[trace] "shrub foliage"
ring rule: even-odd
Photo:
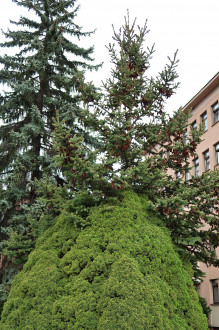
[[[162,223],[149,212],[150,203],[147,199],[132,192],[123,192],[116,203],[109,202],[93,208],[87,218],[88,225],[82,229],[76,225],[77,221],[75,214],[65,210],[61,214],[54,225],[50,228],[38,239],[35,250],[30,254],[29,259],[24,268],[14,279],[9,297],[4,306],[1,324],[1,329],[132,329],[207,329],[207,321],[201,307],[191,279],[191,273],[188,266],[183,265],[171,241],[169,233]]]

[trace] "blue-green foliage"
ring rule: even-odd
[[[126,192],[117,204],[109,203],[93,208],[88,217],[90,225],[82,229],[74,225],[75,218],[65,211],[57,219],[56,223],[50,228],[37,241],[36,249],[31,253],[23,271],[18,274],[13,282],[11,291],[8,300],[4,306],[0,328],[5,330],[18,329],[112,329],[192,329],[203,330],[208,328],[206,318],[202,311],[198,298],[192,283],[191,276],[183,265],[175,250],[168,233],[159,220],[153,217],[147,209],[148,203],[146,198],[140,197],[130,192]]]

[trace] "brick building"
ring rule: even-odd
[[[192,116],[189,121],[189,125],[184,135],[189,134],[191,129],[197,129],[201,123],[204,125],[204,132],[202,136],[202,141],[197,148],[197,156],[195,159],[191,159],[191,165],[194,166],[191,172],[187,174],[187,179],[192,176],[196,176],[200,175],[204,172],[211,170],[219,169],[219,71],[188,103],[184,106],[183,111],[186,112],[190,109],[192,110],[191,114]],[[207,274],[204,280],[199,287],[199,294],[206,299],[208,304],[212,310],[209,322],[213,330],[219,329],[219,269],[212,266],[208,267],[200,262],[200,269]],[[215,251],[219,258],[219,246],[215,250]]]

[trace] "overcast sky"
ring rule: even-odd
[[[77,22],[86,30],[92,30],[96,29],[96,33],[87,40],[82,42],[86,45],[95,45],[95,51],[94,56],[97,62],[105,61],[102,69],[89,75],[89,80],[93,80],[97,84],[101,84],[101,80],[105,80],[110,74],[110,60],[106,47],[112,40],[112,23],[117,31],[124,21],[124,17],[129,9],[131,19],[137,18],[137,23],[142,26],[147,18],[150,32],[147,36],[145,46],[150,46],[155,43],[156,52],[151,63],[152,68],[151,73],[155,74],[161,70],[167,61],[167,56],[171,57],[178,48],[178,57],[180,61],[178,69],[180,85],[177,94],[171,97],[168,102],[167,107],[168,113],[184,105],[219,71],[219,57],[218,53],[219,47],[219,0],[127,0],[77,0],[81,7],[78,13]],[[9,25],[9,19],[17,19],[22,10],[10,0],[0,0],[0,26],[4,31]]]

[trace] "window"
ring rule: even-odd
[[[163,150],[162,151],[161,149],[160,154],[161,159],[164,159],[164,156],[165,154]]]
[[[207,131],[208,127],[207,118],[207,113],[206,111],[203,115],[202,113],[201,119],[202,117],[202,123],[204,127],[204,131]]]
[[[216,160],[216,164],[219,164],[219,144],[218,142],[215,146]]]
[[[212,198],[210,198],[209,201],[209,211],[212,212],[214,211],[214,203]]]
[[[187,144],[188,144],[188,133],[186,129],[184,132],[184,143]]]
[[[199,175],[199,160],[197,157],[194,161],[194,166],[195,174],[194,172],[195,177],[198,177]]]
[[[217,101],[212,107],[213,113],[213,122],[215,123],[219,121],[219,105]]]
[[[210,246],[210,251],[215,252],[215,247],[212,243]]]
[[[216,280],[212,280],[213,296],[213,302],[214,304],[219,303],[219,296],[218,283],[218,279],[214,279]]]
[[[208,149],[205,153],[204,151],[204,163],[205,171],[209,170],[210,168],[210,158],[209,151]]]
[[[185,174],[185,180],[188,181],[190,180],[190,173],[187,171]]]
[[[197,130],[197,123],[198,122],[194,121],[191,126],[192,126],[192,130],[195,131]]]
[[[176,179],[179,179],[180,177],[180,172],[178,172],[180,171],[176,172]]]

